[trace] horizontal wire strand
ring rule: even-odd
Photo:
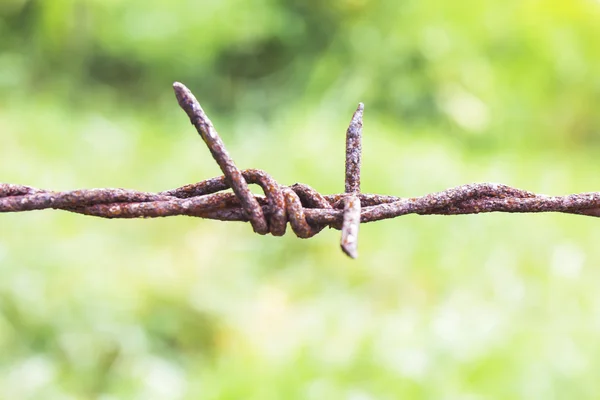
[[[194,96],[183,84],[177,82],[173,85],[178,103],[188,116],[207,146],[224,175],[158,193],[153,193],[124,189],[86,189],[58,192],[16,184],[0,183],[0,213],[55,209],[104,218],[152,218],[182,215],[224,221],[239,221],[250,222],[254,231],[260,234],[284,235],[288,222],[296,236],[303,238],[312,237],[328,226],[342,231],[341,247],[352,259],[357,257],[357,237],[359,224],[394,218],[408,214],[431,215],[452,215],[496,212],[517,213],[555,212],[600,217],[600,192],[595,192],[557,196],[542,195],[496,183],[473,183],[413,198],[360,193],[360,163],[363,105],[359,104],[347,131],[345,193],[324,196],[308,185],[297,183],[290,186],[282,186],[266,172],[258,169],[238,170],[226,149],[223,142]],[[266,195],[254,195],[248,188],[249,184],[258,184]],[[232,188],[233,193],[224,191]]]

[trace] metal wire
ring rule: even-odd
[[[182,84],[177,82],[173,85],[179,105],[185,111],[225,175],[155,194],[123,189],[94,189],[57,192],[20,185],[0,183],[0,212],[19,212],[47,209],[57,209],[104,218],[150,218],[182,215],[226,221],[249,221],[256,233],[284,236],[288,221],[295,235],[301,238],[312,237],[328,226],[342,231],[341,248],[351,258],[357,258],[357,241],[359,224],[411,214],[430,215],[450,215],[495,212],[523,213],[558,212],[600,217],[600,191],[562,196],[546,196],[496,183],[480,183],[464,185],[416,198],[408,198],[360,193],[360,163],[363,105],[359,104],[348,129],[346,139],[346,194],[322,195],[307,185],[297,184],[288,187],[279,184],[266,172],[255,169],[239,170],[229,155],[220,137],[192,93]],[[257,184],[263,189],[264,196],[252,195],[248,184]],[[223,191],[231,188],[233,193]]]

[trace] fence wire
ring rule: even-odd
[[[349,257],[356,258],[359,224],[397,217],[408,214],[433,215],[450,215],[495,212],[524,213],[557,212],[600,217],[600,192],[595,192],[558,196],[542,195],[496,183],[478,183],[464,185],[414,198],[360,193],[360,176],[363,105],[359,103],[346,133],[346,163],[345,194],[322,195],[306,184],[280,185],[265,171],[255,169],[239,170],[228,153],[223,142],[193,94],[183,84],[176,82],[173,86],[177,100],[208,147],[224,175],[163,192],[152,193],[123,189],[92,189],[57,192],[20,185],[0,183],[0,212],[19,212],[47,209],[57,209],[104,218],[150,218],[183,215],[225,221],[248,221],[256,233],[284,236],[288,222],[295,234],[302,239],[312,237],[326,227],[342,230],[341,248]],[[264,196],[251,194],[248,184],[258,184],[264,192]]]

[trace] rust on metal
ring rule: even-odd
[[[357,108],[354,113],[346,133],[346,158],[345,193],[360,193],[360,176],[362,145],[362,137],[363,117],[364,107],[363,103],[359,103]]]
[[[229,184],[234,192],[241,201],[243,209],[247,214],[254,231],[260,234],[264,234],[268,233],[268,228],[261,208],[253,196],[239,169],[238,169],[226,150],[223,142],[214,128],[211,122],[204,112],[196,98],[186,86],[176,81],[173,86],[178,103],[188,116],[190,120],[208,147],[213,157],[221,169]]]
[[[360,175],[362,148],[362,133],[364,104],[360,103],[354,113],[346,133],[345,192],[348,195],[343,199],[344,209],[340,247],[350,258],[357,258],[358,254],[358,235],[361,213],[361,206],[359,198],[357,196],[360,192]]]
[[[345,198],[344,205],[344,209],[342,231],[341,248],[349,257],[354,258],[358,257],[357,243],[359,226],[361,217],[361,208],[360,201],[357,195],[352,194]]]
[[[277,236],[285,234],[287,222],[298,237],[307,238],[314,236],[326,227],[342,230],[341,246],[344,252],[354,259],[357,255],[358,224],[398,217],[409,214],[430,215],[452,215],[496,212],[525,213],[556,212],[600,217],[600,192],[595,192],[557,196],[542,195],[496,183],[477,183],[464,185],[414,198],[404,198],[385,195],[360,193],[360,161],[363,105],[359,104],[347,131],[345,193],[328,195],[323,195],[307,185],[298,183],[290,186],[279,185],[266,171],[254,169],[240,170],[236,167],[216,131],[193,95],[183,84],[175,83],[174,88],[178,102],[209,148],[224,175],[159,193],[150,193],[124,189],[90,189],[56,192],[17,184],[0,183],[0,212],[19,212],[47,209],[56,209],[104,218],[150,218],[183,215],[225,221],[239,221],[250,222],[255,232],[262,234],[270,233]],[[248,184],[258,184],[264,192],[264,196],[251,194]],[[231,188],[233,193],[224,191]]]

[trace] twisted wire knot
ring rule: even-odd
[[[600,217],[600,193],[596,192],[557,196],[542,195],[496,183],[480,183],[464,185],[414,198],[404,198],[360,192],[361,145],[363,105],[358,105],[346,133],[346,161],[345,194],[322,195],[308,185],[297,183],[290,186],[281,185],[264,171],[256,169],[239,170],[228,153],[220,137],[192,93],[182,83],[175,83],[173,87],[179,104],[186,113],[209,149],[224,175],[158,193],[150,193],[124,189],[93,189],[56,192],[20,185],[0,183],[0,212],[18,212],[46,209],[56,209],[105,218],[147,218],[183,215],[226,221],[249,221],[256,233],[280,236],[285,234],[288,221],[296,236],[309,239],[328,226],[342,231],[341,248],[351,258],[357,257],[358,224],[411,214],[430,215],[450,215],[495,212],[558,212]],[[251,194],[249,184],[261,186],[264,196]],[[224,191],[231,188],[233,193]]]

